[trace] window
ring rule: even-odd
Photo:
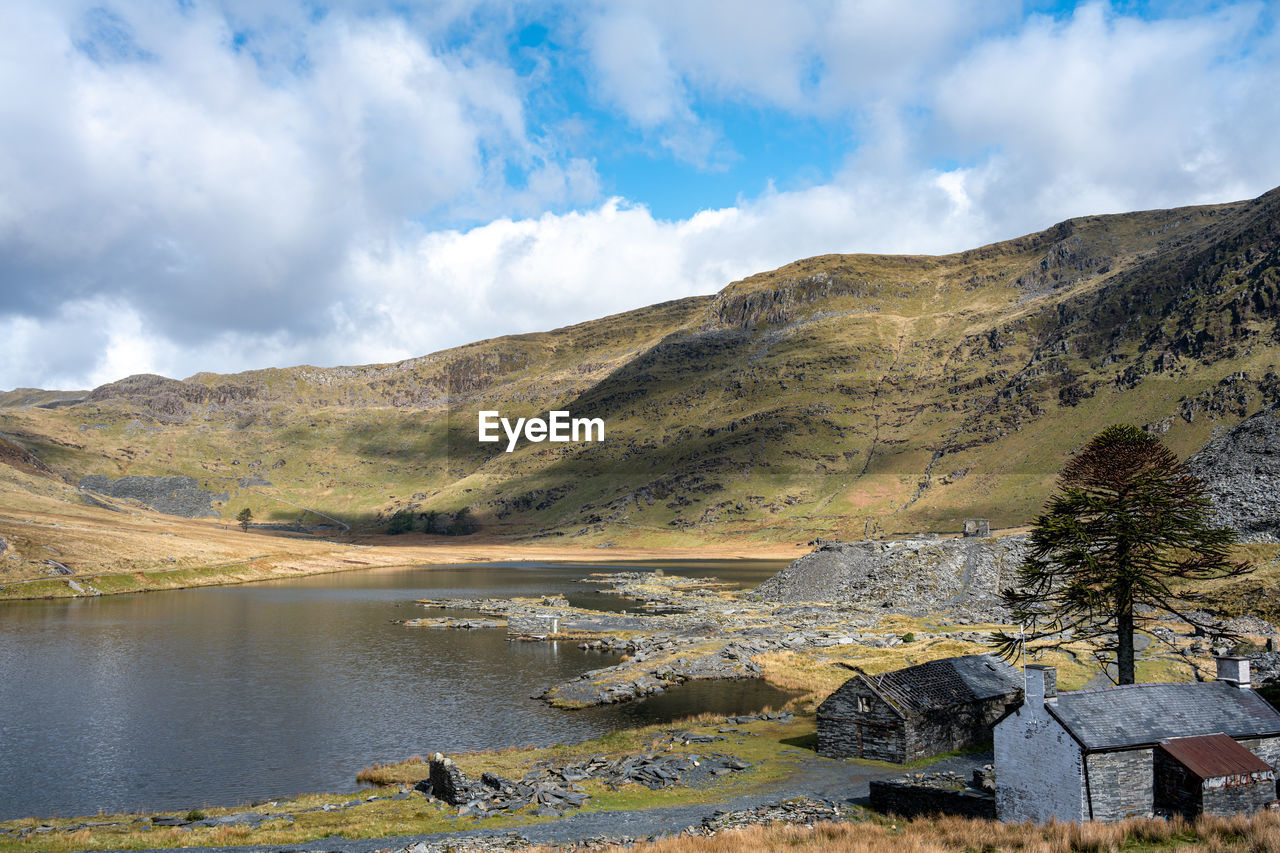
[[[869,712],[871,709],[871,703],[869,698],[861,696],[857,697],[857,710],[860,712]]]

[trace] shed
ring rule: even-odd
[[[994,723],[1022,701],[1022,674],[996,655],[981,654],[937,660],[878,675],[859,672],[828,697],[817,709],[818,754],[829,757],[856,757],[904,763],[989,742]]]
[[[1165,739],[1155,749],[1153,758],[1154,810],[1157,814],[1178,815],[1191,819],[1202,813],[1222,816],[1239,813],[1251,813],[1265,808],[1276,796],[1275,771],[1271,766],[1223,732],[1211,735]]]

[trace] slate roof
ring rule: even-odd
[[[1023,686],[1023,674],[996,655],[983,654],[949,658],[929,662],[867,678],[875,687],[906,710],[939,710],[972,702],[1020,692]]]
[[[1205,736],[1176,738],[1161,741],[1158,748],[1163,751],[1201,780],[1258,773],[1272,774],[1272,767],[1252,752],[1225,734],[1219,733]]]
[[[1046,707],[1088,750],[1119,748],[1158,743],[1163,739],[1221,733],[1237,738],[1280,734],[1280,714],[1255,692],[1217,681],[1194,683],[1159,683],[1124,685],[1105,689],[1060,693],[1055,702],[1046,702]]]

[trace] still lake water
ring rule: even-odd
[[[618,660],[615,656],[578,650],[573,643],[507,643],[504,630],[451,631],[407,628],[392,622],[431,614],[413,603],[416,598],[504,597],[564,593],[578,606],[612,610],[635,605],[575,581],[592,572],[661,566],[671,573],[720,579],[742,587],[756,585],[786,565],[778,561],[700,561],[681,563],[569,565],[531,564],[382,569],[245,585],[62,601],[0,603],[0,818],[193,808],[279,798],[303,792],[353,790],[360,767],[419,754],[582,740],[625,726],[667,720],[706,710],[734,713],[781,703],[784,695],[757,681],[701,682],[641,702],[566,713],[529,698],[548,686]]]

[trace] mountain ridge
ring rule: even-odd
[[[1035,514],[1067,455],[1108,422],[1132,421],[1160,434],[1185,458],[1227,427],[1280,400],[1280,189],[1253,201],[1073,218],[1033,234],[941,256],[825,255],[801,260],[730,283],[714,295],[687,297],[543,332],[499,337],[389,364],[326,368],[299,366],[174,379],[136,375],[93,389],[83,401],[50,409],[0,409],[0,426],[71,483],[88,474],[184,474],[231,495],[223,516],[243,507],[276,518],[284,500],[372,526],[399,509],[451,511],[469,505],[489,530],[526,538],[566,537],[587,543],[627,539],[672,543],[728,535],[775,541],[814,535],[860,536],[916,530],[955,530],[964,516],[989,516],[997,525],[1022,525]],[[476,414],[482,407],[525,418],[561,408],[608,423],[606,443],[573,447],[527,444],[510,454],[475,441]],[[271,482],[251,492],[236,485],[251,471]]]

